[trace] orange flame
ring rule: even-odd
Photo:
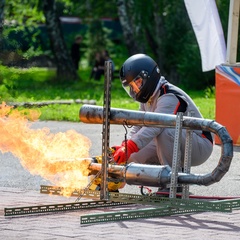
[[[22,165],[33,175],[39,175],[45,179],[50,181],[57,186],[76,188],[84,188],[88,183],[88,170],[89,160],[83,160],[89,157],[89,150],[91,146],[91,143],[89,139],[73,130],[70,130],[66,132],[60,132],[56,134],[52,134],[48,128],[38,129],[31,129],[31,124],[29,120],[36,121],[40,115],[38,111],[29,110],[28,112],[15,110],[8,106],[3,102],[0,106],[0,151],[3,153],[10,152],[19,159]]]

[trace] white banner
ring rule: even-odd
[[[193,28],[200,50],[201,57],[202,63],[202,71],[209,71],[215,69],[216,66],[226,62],[226,44],[224,38],[222,27],[217,8],[215,0],[184,0],[187,11],[192,24]]]

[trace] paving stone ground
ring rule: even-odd
[[[240,210],[234,209],[231,213],[211,212],[194,213],[185,215],[181,214],[177,216],[169,216],[123,221],[109,222],[84,225],[80,224],[80,216],[92,213],[100,213],[130,209],[134,208],[134,206],[127,206],[103,208],[54,213],[11,217],[4,216],[4,210],[5,208],[74,202],[75,198],[69,198],[44,194],[40,194],[40,185],[45,185],[49,183],[37,176],[33,176],[24,169],[16,158],[9,153],[0,154],[0,240],[30,239],[38,240],[69,239],[94,240],[103,239],[108,240],[129,239],[133,240],[148,239],[204,239],[217,240],[221,239],[236,240],[240,240]],[[203,186],[194,186],[190,188],[191,192],[198,195],[207,195],[240,196],[239,174],[240,164],[240,148],[234,147],[234,157],[229,171],[220,182],[207,187]],[[53,132],[64,131],[68,129],[76,129],[77,131],[86,133],[94,143],[94,147],[92,151],[93,155],[99,154],[101,147],[101,128],[94,125],[88,125],[51,122],[40,122],[33,127],[49,127]],[[213,154],[207,163],[200,167],[193,169],[193,172],[202,173],[210,172],[216,167],[221,153],[221,148],[215,145]],[[118,129],[113,131],[111,142],[116,144],[122,136],[118,127]],[[127,186],[121,192],[139,193],[138,186]],[[99,140],[100,141],[96,141],[96,133]]]
[[[183,215],[175,216],[170,216],[142,219],[82,225],[80,223],[80,216],[92,213],[96,213],[116,211],[120,211],[126,209],[131,209],[131,207],[111,207],[107,209],[100,209],[82,210],[45,214],[29,215],[14,217],[4,216],[4,208],[50,204],[73,202],[73,198],[69,199],[61,196],[57,196],[41,194],[37,191],[31,190],[23,190],[16,188],[1,188],[0,209],[0,230],[1,234],[0,239],[6,240],[23,239],[45,240],[56,239],[82,239],[80,240],[105,239],[109,240],[118,239],[210,239],[217,240],[226,238],[227,239],[239,240],[240,224],[240,210],[234,210],[230,213],[219,213],[207,212]]]

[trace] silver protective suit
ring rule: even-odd
[[[146,164],[151,164],[172,165],[173,151],[175,128],[170,128],[148,127],[133,126],[127,137],[135,142],[140,150],[136,153],[133,153],[128,160],[128,163],[131,162]],[[154,93],[147,103],[140,103],[139,111],[142,111],[171,114],[175,114],[179,106],[179,98],[173,93],[166,93],[161,96],[161,90],[166,83],[179,94],[186,104],[186,110],[183,115],[187,116],[190,111],[193,117],[199,118],[203,118],[198,108],[190,97],[182,90],[166,81],[164,77],[161,77]],[[206,161],[212,153],[213,145],[211,141],[203,135],[202,130],[193,130],[192,145],[191,165],[194,166],[200,165]],[[182,133],[181,150],[181,160],[183,164],[184,156],[185,142],[186,130],[183,129]]]

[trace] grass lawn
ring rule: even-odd
[[[103,106],[104,88],[104,81],[103,77],[100,81],[90,80],[89,81],[90,69],[82,70],[79,72],[80,80],[76,82],[60,82],[56,79],[54,79],[55,74],[54,70],[36,68],[26,69],[17,69],[0,66],[0,82],[1,102],[31,102],[51,100],[65,100],[74,99],[72,100],[80,99],[95,100],[97,105]],[[54,105],[50,105],[38,108],[31,108],[41,112],[40,120],[79,121],[79,112],[81,104],[62,105],[58,104]],[[138,110],[138,104],[131,99],[123,89],[119,80],[115,78],[112,84],[111,99],[111,106],[117,108],[131,109]],[[205,118],[210,119],[215,119],[215,101],[214,94],[207,98],[206,97],[206,91],[189,91],[188,93],[193,99]],[[24,108],[20,107],[18,108],[22,110]]]

